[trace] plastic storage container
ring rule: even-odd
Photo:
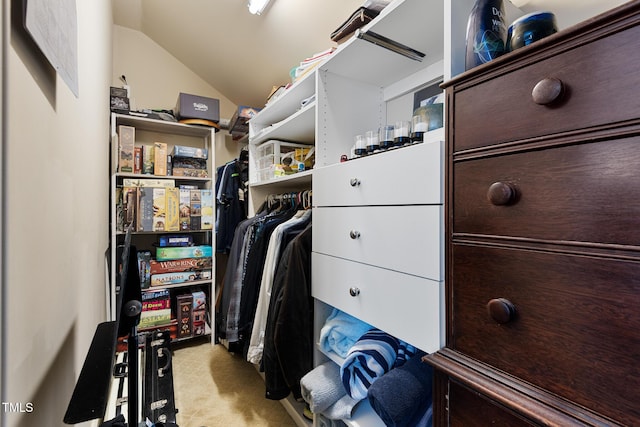
[[[255,154],[253,165],[255,172],[252,177],[251,183],[258,183],[293,174],[303,170],[310,169],[313,165],[314,146],[277,140],[269,140],[253,149]]]

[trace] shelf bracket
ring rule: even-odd
[[[421,62],[425,56],[425,54],[393,40],[372,31],[363,31],[359,28],[356,32],[356,37],[382,47],[416,61]]]

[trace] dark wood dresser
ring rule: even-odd
[[[434,425],[468,426],[485,425],[499,426],[640,425],[640,1],[634,1],[462,74],[444,85],[447,99],[446,234],[446,347],[426,358],[436,369],[434,396]]]

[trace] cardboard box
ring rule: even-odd
[[[128,97],[124,96],[110,95],[110,110],[113,112],[127,114],[130,110],[130,102]]]
[[[193,336],[200,336],[205,335],[206,329],[206,310],[193,310]]]
[[[166,188],[153,188],[153,224],[152,231],[165,231],[166,213]]]
[[[179,327],[178,330],[178,338],[184,338],[190,337],[193,335],[192,326],[192,308],[193,300],[191,294],[184,294],[176,296],[177,304],[177,317]]]
[[[174,113],[178,120],[193,119],[199,119],[209,121],[217,124],[220,118],[219,107],[219,100],[217,99],[189,94],[184,93],[180,93],[178,97]]]
[[[179,231],[179,189],[175,187],[166,188],[166,212],[165,231]]]
[[[179,284],[204,280],[210,280],[212,276],[212,270],[204,270],[200,271],[173,272],[169,273],[152,274],[150,278],[150,286],[162,286],[174,284]]]
[[[190,204],[191,198],[190,194],[191,190],[182,188],[180,188],[180,213],[179,217],[180,227],[181,230],[189,230],[191,222],[191,209]]]
[[[233,136],[233,134],[243,135],[249,132],[249,126],[248,121],[261,111],[261,109],[247,106],[239,106],[237,110],[234,113],[230,121],[230,132]]]
[[[193,297],[193,304],[192,308],[193,316],[192,326],[194,335],[198,336],[200,335],[204,335],[206,330],[205,326],[206,320],[206,294],[202,291],[196,291],[192,293]]]
[[[164,261],[159,261],[152,259],[150,260],[149,265],[150,274],[156,274],[176,272],[192,271],[212,269],[213,262],[212,258],[185,258],[181,259]]]
[[[201,230],[201,189],[190,190],[190,215],[191,213],[190,222],[190,230]]]
[[[213,256],[212,247],[208,245],[198,245],[200,246],[180,247],[156,247],[156,260],[159,261],[174,260],[184,258],[205,258]]]
[[[206,295],[204,291],[194,291],[193,293],[192,291],[193,301],[193,309],[196,310],[205,310],[206,308]]]
[[[142,174],[154,174],[154,146],[147,144],[142,146]]]
[[[137,220],[138,198],[138,187],[123,187],[122,191],[123,209],[123,231],[126,231],[130,224],[135,232],[137,225]]]
[[[151,251],[138,251],[137,255],[138,257],[138,265],[141,287],[143,289],[147,289],[150,285],[150,280],[151,272],[150,274]]]
[[[213,190],[208,189],[201,189],[201,229],[205,230],[209,230],[213,229],[214,215]]]
[[[119,137],[119,159],[118,163],[119,167],[119,172],[127,172],[132,173],[134,170],[134,156],[135,134],[135,128],[130,126],[120,125],[118,133]]]
[[[208,151],[206,148],[202,148],[186,146],[175,145],[172,150],[171,155],[174,157],[182,157],[204,159],[208,159]]]
[[[142,147],[134,147],[134,173],[139,175],[142,171]]]
[[[208,171],[203,169],[180,168],[174,167],[172,170],[172,175],[174,176],[189,177],[208,178]]]
[[[165,234],[158,237],[158,246],[164,247],[187,246],[193,246],[193,236],[186,234]]]
[[[111,96],[128,97],[128,92],[126,88],[116,87],[111,86],[110,89],[110,94]]]
[[[137,227],[137,231],[153,231],[154,215],[153,205],[154,203],[154,194],[153,187],[138,187],[139,200],[138,204]]]
[[[163,176],[167,175],[167,144],[160,142],[154,142],[154,174]]]

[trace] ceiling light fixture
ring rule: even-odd
[[[249,12],[253,14],[261,15],[267,6],[270,0],[249,0],[248,4]]]

